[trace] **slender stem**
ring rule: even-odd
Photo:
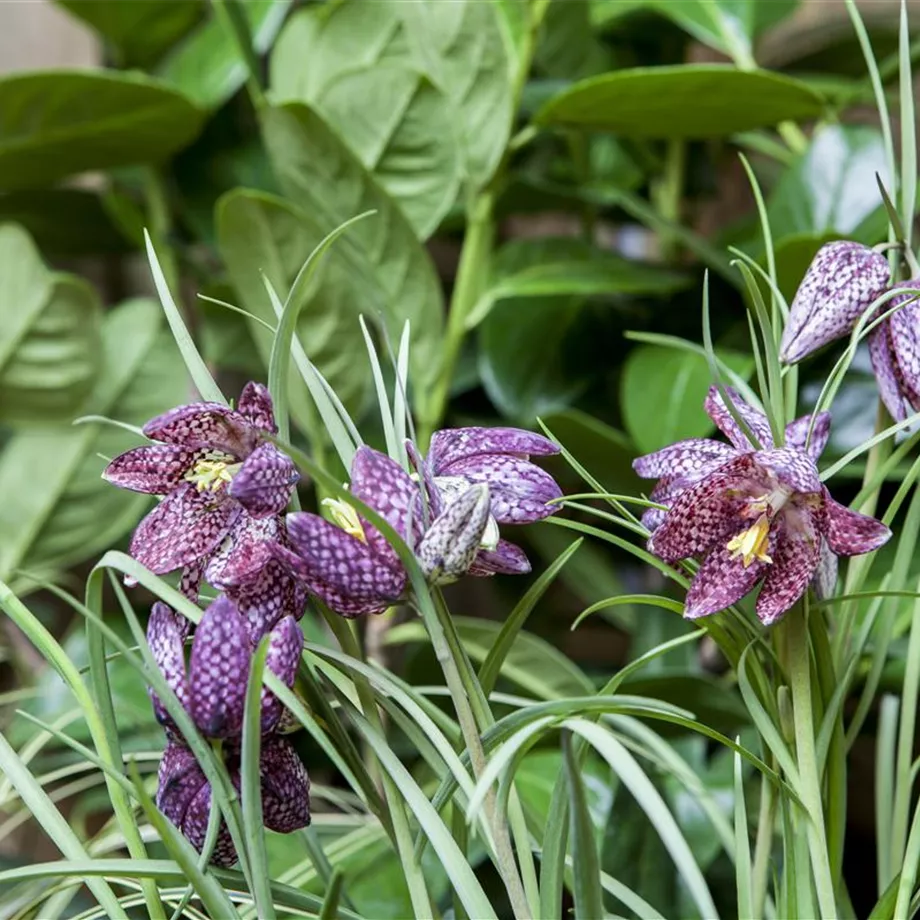
[[[761,795],[752,872],[752,912],[755,919],[763,916],[772,858],[776,803],[773,784],[763,776],[761,783]]]
[[[682,199],[686,158],[686,142],[680,139],[668,141],[663,174],[658,180],[654,188],[656,208],[661,217],[670,224],[677,225],[680,219],[680,207]],[[662,232],[659,236],[659,243],[662,257],[668,261],[673,260],[677,254],[678,239],[670,233]]]
[[[177,291],[180,274],[175,254],[169,243],[169,236],[171,229],[171,215],[166,192],[162,178],[156,167],[150,166],[145,169],[144,182],[144,193],[150,225],[149,232],[157,252],[162,270],[170,290]]]

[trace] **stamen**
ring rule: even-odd
[[[189,470],[185,474],[184,478],[188,481],[194,483],[199,492],[208,491],[217,492],[232,481],[233,477],[243,464],[239,462],[234,462],[234,458],[216,451],[212,451],[207,453]]]
[[[735,536],[728,542],[727,546],[733,557],[741,556],[744,568],[748,568],[755,559],[765,563],[772,563],[772,559],[766,552],[769,540],[770,520],[766,514],[762,514],[753,525]]]
[[[330,516],[333,522],[347,533],[363,543],[367,542],[361,521],[355,509],[344,500],[329,497],[322,500],[321,504],[330,509]]]

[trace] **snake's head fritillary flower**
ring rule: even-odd
[[[869,335],[869,351],[881,398],[892,417],[898,422],[903,421],[920,409],[920,279],[915,279],[895,286],[906,289],[906,293],[893,298],[887,305],[888,309],[897,308]]]
[[[668,563],[699,556],[703,560],[686,597],[685,616],[692,618],[709,615],[736,603],[762,581],[755,611],[764,624],[774,624],[803,594],[813,579],[828,592],[828,570],[838,556],[858,555],[875,550],[889,539],[890,531],[882,523],[838,504],[821,482],[815,462],[828,437],[829,418],[818,416],[807,449],[804,442],[812,420],[807,416],[788,425],[785,447],[775,447],[763,414],[737,399],[732,401],[764,449],[754,449],[717,395],[710,394],[707,409],[732,442],[731,447],[703,439],[678,443],[634,462],[640,475],[660,478],[673,489],[649,541],[649,549]]]
[[[815,256],[794,298],[781,341],[780,358],[785,363],[795,363],[826,344],[849,333],[870,304],[886,290],[890,281],[889,265],[885,256],[863,245],[846,240],[825,244]]]
[[[237,410],[219,403],[203,402],[178,407],[146,423],[143,433],[156,443],[127,451],[114,459],[104,471],[103,478],[125,489],[165,496],[137,527],[131,543],[131,555],[156,574],[194,566],[216,549],[234,526],[250,517],[260,519],[280,514],[287,506],[299,475],[290,459],[262,437],[277,432],[269,393],[263,385],[251,382],[243,389]]]
[[[519,547],[499,537],[499,525],[518,525],[542,520],[559,509],[552,501],[561,497],[561,489],[552,477],[530,460],[530,456],[547,456],[559,453],[558,446],[543,436],[520,429],[501,427],[497,428],[467,427],[434,432],[428,454],[423,461],[412,443],[407,445],[416,468],[425,482],[433,516],[438,513],[474,485],[486,485],[489,491],[491,515],[484,532],[482,545],[468,571],[473,575],[522,574],[530,571],[530,562]]]
[[[437,584],[449,583],[458,579],[468,572],[483,544],[483,539],[490,517],[490,499],[488,486],[482,484],[472,486],[449,504],[434,520],[422,539],[417,552],[419,562],[429,582]]]

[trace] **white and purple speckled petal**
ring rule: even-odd
[[[255,428],[270,434],[277,434],[278,431],[273,412],[273,404],[268,388],[260,383],[251,381],[246,384],[241,392],[237,408],[238,412]]]
[[[214,738],[234,737],[241,731],[246,687],[251,656],[250,636],[247,624],[233,603],[224,596],[219,596],[206,610],[195,632],[189,666],[190,712],[196,724],[204,735]]]
[[[812,419],[811,415],[803,416],[789,423],[785,430],[785,447],[805,451],[812,460],[817,461],[825,448],[830,435],[831,419],[830,413],[826,411],[821,411],[815,420],[808,446],[806,451],[806,440]]]
[[[887,319],[889,340],[896,367],[901,394],[915,411],[920,405],[920,299],[920,290],[914,290],[891,301],[889,307],[908,303]],[[914,280],[897,286],[902,287],[920,288],[920,281]]]
[[[905,421],[911,413],[911,408],[901,389],[900,372],[892,349],[889,324],[886,320],[870,334],[868,343],[871,362],[879,390],[879,395],[886,408],[896,422]]]
[[[195,848],[201,853],[205,842],[211,806],[211,788],[209,783],[206,783],[190,802],[184,816],[180,830]],[[225,823],[221,820],[216,844],[210,860],[211,864],[225,868],[233,865],[237,860],[237,855]]]
[[[209,559],[205,572],[207,580],[211,585],[223,589],[233,586],[238,586],[257,577],[262,568],[272,559],[269,543],[281,537],[283,523],[280,517],[256,518],[243,510],[237,517],[229,532],[219,547]]]
[[[830,548],[825,538],[821,535],[818,562],[813,579],[812,584],[816,597],[820,600],[825,600],[836,595],[838,566],[838,557]]]
[[[891,538],[891,532],[888,527],[876,519],[852,510],[835,501],[825,489],[825,514],[823,524],[823,532],[830,548],[835,554],[845,556],[859,555],[874,551],[886,543]]]
[[[640,519],[641,523],[651,535],[663,522],[668,514],[667,510],[656,508],[648,508],[643,513]]]
[[[378,512],[403,540],[407,539],[407,529],[411,516],[410,510],[416,503],[419,487],[399,465],[387,455],[366,446],[359,447],[352,462],[350,490],[355,497]],[[393,564],[398,564],[398,558],[389,543],[376,528],[364,521],[364,529],[367,543],[374,552],[379,554]]]
[[[257,447],[244,462],[230,484],[229,495],[242,504],[249,514],[255,517],[267,517],[282,513],[288,506],[295,486],[300,477],[292,461],[271,443],[264,443]]]
[[[816,573],[819,564],[821,540],[809,514],[801,513],[795,515],[799,527],[793,528],[781,522],[775,526],[777,536],[769,551],[773,561],[767,569],[761,591],[756,603],[755,611],[762,623],[767,626],[774,624],[802,597]]]
[[[173,691],[184,708],[189,711],[190,692],[186,671],[184,649],[184,642],[189,630],[187,620],[176,613],[164,603],[157,601],[152,607],[148,620],[146,636],[151,653],[168,686]],[[148,687],[148,693],[158,722],[171,728],[175,724],[152,687]]]
[[[467,572],[478,552],[490,514],[489,489],[485,484],[471,487],[451,503],[434,521],[422,540],[417,552],[419,563],[428,580],[434,584],[454,581]]]
[[[559,453],[559,447],[546,437],[521,429],[506,427],[467,427],[439,430],[433,434],[427,459],[436,476],[459,475],[451,468],[454,462],[476,456],[491,454],[510,455],[525,459],[529,456],[547,456]]]
[[[304,642],[303,634],[293,617],[287,615],[271,630],[265,666],[273,673],[289,688],[293,687]],[[261,729],[263,734],[270,732],[277,726],[284,709],[283,704],[264,684],[261,693]]]
[[[755,449],[750,441],[731,413],[717,387],[713,385],[709,389],[704,405],[705,410],[719,430],[729,439],[734,447],[741,451],[749,451]],[[774,442],[768,419],[761,410],[749,405],[733,387],[725,387],[726,392],[739,416],[743,419],[764,450],[774,447]]]
[[[780,360],[786,363],[796,363],[820,347],[849,333],[870,304],[885,291],[891,277],[886,256],[858,243],[840,241],[827,244],[818,251],[806,273],[792,303],[780,346]]]
[[[119,455],[108,464],[101,475],[105,480],[119,487],[147,494],[167,494],[183,484],[185,474],[203,455],[204,451],[189,449],[183,446],[157,444],[135,448]]]
[[[496,574],[528,574],[531,570],[531,565],[526,555],[521,548],[514,544],[502,539],[494,551],[479,550],[467,573],[476,576],[490,576]]]
[[[193,753],[182,743],[170,741],[165,750],[158,769],[158,788],[156,796],[157,807],[178,828],[182,830],[186,813],[192,801],[196,798],[207,781]]]
[[[199,598],[201,581],[204,573],[206,559],[202,558],[185,566],[182,570],[178,586],[181,593],[193,603],[197,605]],[[181,618],[187,623],[186,636],[189,630],[190,626],[185,618]]]
[[[306,588],[292,577],[285,566],[273,555],[256,576],[238,585],[228,586],[225,590],[227,597],[233,601],[249,626],[251,640],[254,646],[282,617],[291,616],[298,620],[302,617],[306,600]],[[271,549],[267,545],[267,551],[271,554]]]
[[[694,438],[681,441],[649,454],[636,458],[632,465],[637,474],[643,478],[655,478],[663,476],[680,476],[697,473],[709,466],[714,462],[719,465],[737,454],[737,448],[722,442],[701,438]]]
[[[287,833],[308,826],[310,822],[310,787],[307,771],[289,742],[281,738],[266,738],[262,748],[260,763],[262,788],[263,821],[268,829],[282,833]]]
[[[693,619],[713,614],[736,603],[749,593],[763,576],[769,565],[756,559],[746,568],[740,556],[732,554],[725,543],[720,543],[711,550],[700,567],[687,593],[684,614],[686,618]]]
[[[194,450],[201,449],[218,450],[241,459],[247,456],[257,444],[258,434],[240,413],[220,403],[200,402],[175,408],[149,421],[143,428],[144,434],[152,440],[181,446]]]
[[[813,460],[804,452],[789,448],[781,448],[757,452],[752,455],[758,466],[768,471],[784,486],[796,492],[805,494],[820,493],[823,489],[818,470]]]

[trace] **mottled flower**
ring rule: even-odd
[[[684,441],[634,461],[637,472],[646,477],[661,477],[653,494],[668,507],[653,523],[649,549],[668,563],[699,556],[703,561],[686,596],[685,617],[701,617],[731,606],[762,582],[755,611],[764,624],[774,624],[803,594],[814,578],[825,592],[832,590],[836,558],[874,551],[891,537],[888,528],[874,519],[850,510],[834,500],[821,482],[815,462],[827,439],[830,419],[824,413],[815,420],[813,436],[806,449],[805,438],[812,419],[806,416],[786,428],[786,446],[775,447],[765,416],[732,393],[732,401],[764,449],[754,450],[716,393],[711,390],[706,409],[732,442],[731,446],[704,439]]]
[[[886,310],[897,308],[869,336],[869,351],[881,398],[892,417],[899,422],[920,410],[920,278],[894,286],[907,292],[893,298],[886,306]]]
[[[223,755],[234,784],[239,782],[239,740],[242,728],[245,694],[253,648],[249,625],[233,603],[221,595],[206,610],[194,634],[188,666],[185,661],[184,636],[175,614],[163,603],[154,604],[148,623],[147,637],[151,652],[166,681],[204,736],[223,740]],[[308,776],[289,743],[276,736],[285,709],[278,698],[263,686],[261,693],[261,729],[264,736],[261,759],[263,816],[267,828],[286,832],[309,824]],[[159,773],[158,806],[200,851],[203,844],[211,800],[210,785],[155,692],[150,693],[157,719],[166,727],[169,741]],[[286,686],[292,687],[303,644],[303,636],[293,617],[286,616],[271,630],[266,665]],[[230,865],[236,858],[225,826],[220,833],[215,861]]]
[[[849,333],[872,302],[884,293],[890,281],[889,265],[885,256],[858,243],[840,241],[827,244],[818,251],[805,275],[793,301],[781,341],[780,358],[784,363],[796,363],[822,346]]]
[[[238,545],[254,533],[248,519],[265,519],[285,510],[299,476],[290,459],[262,437],[267,433],[276,433],[271,401],[266,387],[252,382],[243,389],[237,410],[218,403],[203,402],[181,406],[146,423],[143,434],[158,443],[129,450],[113,460],[102,474],[109,482],[134,491],[165,496],[137,527],[131,543],[131,556],[159,575],[183,567],[195,567],[219,546],[231,529],[239,525]]]
[[[410,443],[410,455],[424,482],[432,515],[437,514],[471,485],[482,484],[489,487],[491,516],[485,531],[482,546],[469,570],[473,575],[490,575],[495,573],[522,574],[530,571],[530,562],[519,547],[499,537],[499,524],[518,525],[541,520],[558,510],[558,506],[549,503],[562,496],[561,489],[550,475],[530,461],[530,456],[546,456],[559,453],[559,448],[547,438],[521,429],[468,427],[440,430],[433,435],[428,455],[423,460]]]

